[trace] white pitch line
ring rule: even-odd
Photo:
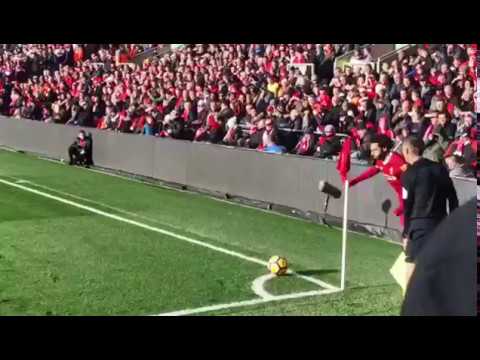
[[[257,295],[263,299],[270,299],[275,297],[271,294],[265,290],[264,285],[266,282],[274,278],[276,276],[272,274],[267,274],[262,276],[261,276],[256,279],[252,282],[252,291]]]
[[[132,212],[119,208],[109,205],[105,203],[93,200],[73,194],[55,189],[50,187],[33,182],[25,180],[21,180],[15,181],[16,184],[20,184],[24,183],[36,187],[43,189],[73,198],[79,200],[100,206],[114,211],[145,220],[160,223],[157,219],[152,218],[148,217]]]
[[[1,150],[2,150],[14,153],[18,153],[18,151],[14,149],[12,149],[2,145],[0,145]]]
[[[94,204],[128,215],[139,218],[145,220],[160,223],[158,220],[135,213],[100,202],[66,192],[58,190],[26,180],[19,179],[14,183],[19,184],[23,183],[27,184],[60,194],[71,197],[75,199]],[[290,271],[286,271],[289,273],[305,280],[316,284],[324,288],[333,289],[334,287],[329,284],[322,282],[319,280]],[[266,281],[270,279],[265,279]],[[18,179],[13,177],[11,178]]]
[[[196,308],[192,309],[188,309],[170,312],[159,314],[153,316],[185,316],[221,310],[235,308],[245,307],[274,302],[310,297],[329,294],[330,294],[342,291],[337,288],[336,289],[314,290],[316,291],[301,292],[283,295],[269,297],[269,298],[256,299],[215,305]]]
[[[25,186],[1,179],[0,178],[0,183],[21,189],[28,192],[78,208],[99,215],[135,226],[181,240],[200,246],[254,263],[264,266],[267,266],[267,262],[257,258],[249,256],[230,250],[216,246],[185,236],[166,230],[116,215],[108,213],[92,207],[84,205],[34,189]],[[331,290],[337,290],[338,288],[330,284],[314,278],[298,274],[292,271],[288,272],[305,280],[316,284],[324,288]]]

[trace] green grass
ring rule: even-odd
[[[267,272],[263,266],[99,215],[0,183],[0,315],[146,315],[253,299],[257,297],[250,288],[252,281]],[[338,286],[339,282],[341,235],[340,231],[305,221],[216,200],[203,195],[160,188],[38,159],[32,156],[0,151],[0,179],[14,182],[20,179],[32,182],[22,185],[109,213],[196,239],[209,244],[265,260],[272,255],[286,256],[294,270]],[[347,290],[342,293],[290,300],[206,313],[215,315],[398,315],[401,302],[401,292],[388,271],[401,250],[397,245],[357,234],[349,233]],[[315,285],[293,276],[275,278],[266,284],[265,289],[275,295],[319,289]]]

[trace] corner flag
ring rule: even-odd
[[[347,176],[350,169],[351,163],[350,163],[352,139],[349,137],[344,141],[342,149],[340,153],[337,165],[337,170],[338,170],[341,177],[343,183],[347,180]]]

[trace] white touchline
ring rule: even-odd
[[[3,150],[14,153],[18,153],[18,151],[14,149],[12,149],[3,145],[0,145],[1,150]]]
[[[192,309],[188,309],[170,312],[163,313],[153,316],[184,316],[215,311],[227,309],[251,306],[273,302],[317,296],[336,293],[342,291],[338,288],[333,289],[329,289],[295,293],[264,298],[228,303],[202,307]]]
[[[14,183],[19,184],[28,184],[40,188],[53,192],[74,198],[82,201],[87,202],[94,204],[128,215],[149,221],[160,223],[158,220],[119,208],[100,202],[62,191],[43,185],[35,183],[30,181],[12,177],[10,178],[19,179]],[[328,283],[324,283],[319,280],[296,273],[294,273],[289,270],[287,273],[293,274],[303,279],[314,283],[322,287],[327,288],[335,288],[332,286],[324,286]],[[264,282],[270,279],[264,279]]]
[[[117,212],[136,217],[141,219],[158,223],[162,223],[156,219],[145,216],[132,212],[119,208],[97,201],[93,200],[73,194],[55,189],[50,187],[33,182],[26,180],[19,179],[19,180],[14,182],[17,184],[26,184],[60,194],[76,199],[93,204],[101,206],[105,208],[113,210]]]
[[[166,230],[129,219],[102,211],[98,209],[88,206],[56,196],[34,189],[2,179],[0,179],[0,183],[27,191],[71,206],[76,207],[89,212],[122,222],[148,230],[181,240],[219,252],[267,267],[267,262],[257,258],[249,256],[230,250],[216,246],[185,236]],[[317,279],[290,271],[289,273],[312,283],[314,283],[326,289],[333,290],[337,290],[338,288],[332,285]]]

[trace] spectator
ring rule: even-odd
[[[263,149],[267,148],[272,145],[276,145],[278,142],[278,134],[277,129],[271,118],[267,118],[265,122],[265,130],[262,135],[262,144],[258,148]]]
[[[370,144],[371,140],[374,135],[373,131],[366,126],[364,122],[359,122],[357,127],[352,130],[353,144],[352,148],[354,149],[354,154],[351,155],[357,159],[363,161],[368,161],[370,158]]]
[[[423,116],[422,107],[418,105],[414,105],[411,112],[409,113],[411,121],[399,125],[400,128],[404,128],[408,125],[411,134],[418,137],[423,138],[424,134],[428,127],[428,123]]]
[[[401,105],[401,108],[396,111],[391,120],[392,126],[394,129],[395,127],[403,122],[407,123],[411,122],[410,109],[411,111],[411,104],[409,100],[404,100]]]
[[[309,129],[306,129],[305,133],[298,143],[295,148],[295,153],[298,155],[308,156],[313,155],[313,154],[315,150],[315,136],[312,128],[307,128]]]
[[[379,123],[380,118],[385,117],[385,116],[389,118],[391,117],[391,105],[387,105],[383,99],[379,98],[374,104],[376,109],[375,116],[375,123]]]
[[[450,155],[452,154],[460,156],[464,158],[466,163],[473,168],[477,167],[476,166],[477,158],[477,153],[476,128],[472,127],[471,129],[465,131],[455,139],[455,141],[450,144],[445,152],[446,155]]]
[[[407,139],[411,134],[410,127],[407,125],[403,127],[398,129],[395,131],[394,148],[400,148],[406,138]]]
[[[424,158],[438,163],[442,162],[444,153],[448,146],[448,142],[446,138],[444,129],[440,126],[434,126],[432,133],[428,134],[425,140],[425,147],[423,155]]]
[[[450,155],[445,158],[450,177],[454,177],[473,178],[474,174],[472,170],[465,164],[465,160],[461,157],[457,155]]]
[[[438,120],[439,126],[440,126],[444,129],[444,133],[446,137],[446,140],[450,142],[451,141],[455,138],[456,130],[456,126],[450,120],[450,116],[446,113],[440,113],[438,116]]]
[[[369,49],[356,48],[354,66],[333,69],[334,58],[354,44],[209,44],[191,45],[138,65],[128,64],[143,47],[137,44],[18,44],[4,46],[0,58],[0,110],[3,115],[47,121],[47,109],[54,123],[78,125],[138,134],[157,132],[159,137],[172,136],[200,141],[221,142],[256,148],[263,143],[264,119],[271,119],[276,126],[277,142],[293,152],[297,152],[298,132],[303,131],[305,141],[311,138],[305,131],[311,127],[323,132],[327,125],[332,125],[337,133],[351,133],[355,141],[354,147],[362,159],[368,158],[368,138],[377,133],[385,133],[399,141],[408,127],[412,134],[429,140],[438,126],[442,128],[453,152],[467,153],[466,162],[470,163],[471,149],[476,148],[476,139],[470,138],[466,113],[474,110],[473,96],[476,86],[475,62],[476,48],[471,45],[442,44],[419,47],[414,57],[401,52],[393,62],[382,64],[380,74],[369,64],[373,60]],[[314,77],[309,77],[297,68],[288,68],[291,63],[303,64],[314,63]],[[240,127],[249,127],[250,134],[241,134]],[[238,119],[235,127],[229,121],[234,115]],[[390,118],[390,125],[381,118]]]
[[[145,122],[143,132],[144,135],[152,136],[156,135],[156,130],[154,121],[152,116],[151,115],[147,115],[145,119]]]
[[[390,139],[393,140],[395,136],[393,131],[390,129],[389,124],[389,120],[387,115],[383,115],[378,121],[378,127],[377,134],[386,136]]]
[[[327,125],[324,130],[324,135],[320,136],[317,145],[316,149],[315,156],[323,159],[328,158],[330,159],[338,155],[340,151],[342,146],[339,138],[336,134],[333,125]]]
[[[259,120],[255,123],[257,124],[252,124],[250,131],[249,137],[247,143],[249,148],[253,149],[257,149],[258,148],[262,145],[263,141],[263,135],[265,131],[265,121],[263,120]]]
[[[290,129],[295,130],[301,130],[303,122],[303,120],[298,114],[297,110],[293,109],[295,110],[291,110],[290,115],[289,121],[289,125]]]
[[[231,117],[227,122],[226,129],[227,127],[227,132],[223,139],[223,143],[226,145],[235,146],[240,138],[241,136],[241,131],[237,123],[237,118],[235,117]]]
[[[223,137],[223,135],[221,119],[219,118],[218,105],[216,102],[211,102],[210,107],[210,112],[207,117],[206,122],[206,127],[207,141],[212,143],[216,143],[220,141]]]
[[[46,123],[53,123],[53,119],[50,110],[47,108],[43,108],[42,111],[42,116],[41,121],[45,122]]]

